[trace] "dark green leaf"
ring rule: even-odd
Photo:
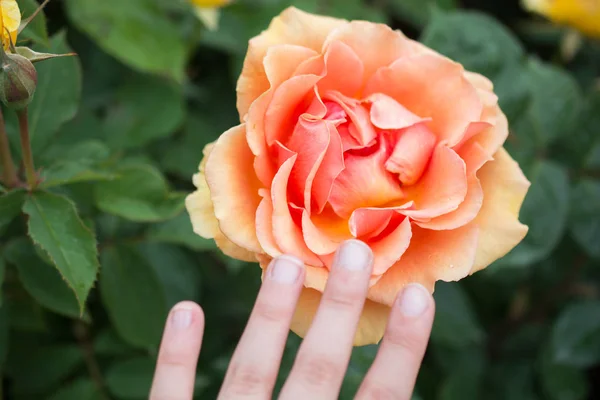
[[[18,36],[19,40],[24,39],[30,39],[35,42],[47,46],[49,43],[45,16],[43,12],[39,12],[32,21],[31,20],[25,29]],[[36,0],[18,0],[18,4],[20,9],[23,20],[32,15],[40,5]]]
[[[467,295],[459,285],[453,283],[437,282],[435,288],[434,297],[436,301],[436,313],[431,336],[432,342],[441,345],[449,347],[459,347],[468,346],[479,342],[483,339],[484,333],[478,322],[470,301]]]
[[[481,393],[486,364],[484,353],[480,348],[474,348],[475,351],[469,351],[461,350],[458,359],[453,360],[453,365],[450,372],[442,384],[440,394],[438,398],[440,400],[481,399]]]
[[[131,359],[113,364],[108,370],[106,374],[106,382],[109,389],[112,394],[120,398],[137,399],[141,399],[146,398],[149,394],[155,367],[156,360],[146,357],[140,357]]]
[[[80,98],[81,86],[81,68],[77,57],[66,57],[45,62],[36,66],[38,74],[38,82],[34,99],[28,108],[29,118],[29,129],[34,153],[39,153],[50,143],[60,126],[74,117],[77,111]],[[66,42],[66,34],[62,32],[52,37],[48,51],[54,53],[67,53],[71,51]]]
[[[184,116],[184,99],[181,87],[167,80],[149,76],[135,76],[125,82],[124,86],[120,87],[114,98],[109,105],[106,117],[104,130],[108,133],[107,140],[110,146],[114,148],[128,148],[141,146],[157,139],[171,135],[182,124]]]
[[[5,250],[5,256],[8,261],[16,266],[22,283],[31,296],[43,306],[52,311],[73,318],[78,318],[80,314],[80,308],[74,293],[67,285],[58,272],[52,265],[47,264],[38,257],[31,242],[26,238],[21,238],[11,241]]]
[[[551,352],[546,350],[542,352],[539,370],[541,384],[547,400],[583,400],[588,398],[589,385],[586,379],[584,371],[578,369],[570,366],[559,365],[553,358]]]
[[[600,247],[599,243],[600,235],[600,181],[586,179],[579,182],[572,191],[571,200],[572,207],[569,222],[571,235],[585,250],[589,255],[595,258],[600,258]]]
[[[340,394],[341,398],[353,398],[358,390],[377,353],[378,347],[377,345],[371,345],[353,348],[351,359],[345,376]]]
[[[47,400],[104,400],[95,383],[86,378],[81,378],[63,386]]]
[[[427,0],[423,1],[419,0],[391,0],[390,5],[395,14],[401,19],[418,26],[423,26],[429,22],[434,11],[440,11],[437,9],[450,10],[456,8],[457,4],[457,0]]]
[[[550,254],[561,238],[565,230],[569,208],[569,178],[566,169],[558,164],[548,161],[543,161],[536,164],[530,179],[532,184],[520,212],[520,219],[524,224],[529,226],[529,232],[523,241],[510,253],[499,262],[504,265],[524,266],[541,260]]]
[[[153,241],[183,245],[193,250],[199,251],[215,249],[214,240],[208,240],[201,237],[194,233],[189,215],[186,211],[171,220],[153,225],[147,232],[147,239]]]
[[[200,300],[200,282],[199,266],[192,257],[180,248],[172,245],[152,243],[142,243],[139,247],[140,251],[145,257],[148,262],[154,269],[162,285],[165,294],[167,308],[171,308],[178,302],[186,300],[196,301]]]
[[[141,71],[169,76],[178,81],[182,81],[184,77],[184,71],[187,55],[186,45],[183,40],[177,23],[169,19],[169,15],[162,10],[154,0],[128,0],[124,2],[120,0],[67,0],[65,8],[72,22],[97,42],[105,51],[127,64]]]
[[[0,307],[0,369],[3,369],[9,347],[9,315],[8,308],[4,305]],[[0,258],[0,267],[4,268],[3,260]]]
[[[102,266],[100,278],[100,291],[104,305],[115,328],[122,338],[132,345],[143,348],[150,349],[158,345],[167,313],[166,302],[163,289],[154,270],[134,248],[123,246],[106,248],[101,254]]]
[[[65,197],[45,192],[35,192],[27,198],[22,211],[29,215],[28,232],[34,242],[47,252],[56,267],[65,281],[74,292],[79,304],[82,313],[90,290],[94,283],[99,267],[95,236],[82,222],[73,203]]]
[[[552,350],[553,360],[558,363],[578,367],[588,367],[600,361],[600,317],[600,301],[587,301],[569,305],[560,315],[556,321],[552,331]]]
[[[571,135],[579,120],[583,105],[581,92],[575,80],[565,71],[554,66],[531,59],[528,65],[526,78],[531,92],[531,100],[529,112],[535,124],[535,135],[540,145],[545,145],[562,136]]]
[[[74,344],[56,345],[39,348],[35,348],[35,351],[26,352],[18,354],[11,354],[9,368],[7,372],[14,380],[14,389],[16,393],[36,395],[41,395],[47,390],[54,388],[84,362],[83,355],[80,348]]]
[[[100,182],[95,185],[95,197],[97,206],[104,211],[136,222],[151,222],[169,219],[180,213],[184,207],[184,193],[170,191],[167,183],[159,170],[149,165],[138,164],[122,167],[114,171],[121,177],[112,181]]]
[[[436,14],[432,21],[422,34],[421,41],[426,45],[456,61],[462,63],[467,70],[478,72],[492,79],[499,75],[505,69],[519,62],[525,53],[523,47],[512,33],[497,21],[489,16],[478,12],[451,12]]]
[[[106,329],[98,334],[95,338],[93,346],[96,354],[104,356],[120,356],[130,354],[137,349],[135,349],[126,343],[111,329]]]
[[[21,190],[16,190],[0,195],[0,231],[13,220],[16,216],[20,214],[23,204],[25,200],[25,192]]]

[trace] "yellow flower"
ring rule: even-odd
[[[11,40],[14,45],[16,42],[18,31],[21,21],[21,14],[16,0],[0,0],[0,25],[2,45],[6,51],[10,46]]]
[[[590,36],[596,37],[600,37],[600,0],[523,0],[525,7],[532,11],[542,14],[556,23],[571,26]]]
[[[199,19],[206,25],[208,29],[215,30],[218,26],[219,12],[219,8],[223,7],[231,2],[231,0],[190,0],[196,9],[196,13]]]

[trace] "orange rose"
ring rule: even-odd
[[[242,124],[231,129],[204,150],[205,157],[193,181],[199,190],[189,196],[186,203],[196,232],[206,238],[212,238],[227,255],[244,260],[258,260],[264,271],[271,258],[286,253],[302,258],[307,266],[305,286],[291,329],[303,337],[308,328],[325,286],[334,252],[341,241],[356,237],[370,246],[376,256],[370,288],[355,340],[355,345],[375,343],[382,337],[389,309],[397,293],[408,283],[418,282],[433,291],[436,280],[456,281],[482,269],[509,251],[524,238],[528,228],[517,221],[519,210],[530,183],[502,146],[508,134],[507,121],[499,107],[490,81],[382,24],[315,16],[290,7],[274,19],[267,30],[251,40],[237,89],[238,108]]]

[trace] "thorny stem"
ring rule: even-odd
[[[37,185],[37,181],[31,148],[28,125],[28,116],[27,107],[17,112],[19,122],[22,153],[28,186],[30,190],[34,190]]]
[[[18,180],[12,157],[9,143],[7,134],[6,132],[4,118],[2,112],[0,108],[0,156],[2,160],[3,174],[2,178],[2,182],[9,188],[17,186]]]

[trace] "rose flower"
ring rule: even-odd
[[[336,248],[345,239],[356,238],[370,245],[375,257],[370,287],[355,339],[355,346],[376,343],[381,339],[393,299],[405,285],[415,281],[433,291],[436,280],[456,281],[484,268],[519,244],[528,231],[518,220],[518,213],[530,183],[502,146],[508,134],[507,119],[498,106],[491,82],[481,75],[465,71],[462,66],[382,24],[315,16],[291,7],[274,19],[268,29],[251,40],[237,88],[237,106],[242,123],[223,133],[217,141],[207,146],[194,183],[198,190],[185,201],[196,233],[205,238],[213,238],[224,253],[240,260],[259,261],[263,271],[273,257],[286,253],[302,258],[307,267],[305,284],[291,328],[302,337],[306,333],[324,290]]]

